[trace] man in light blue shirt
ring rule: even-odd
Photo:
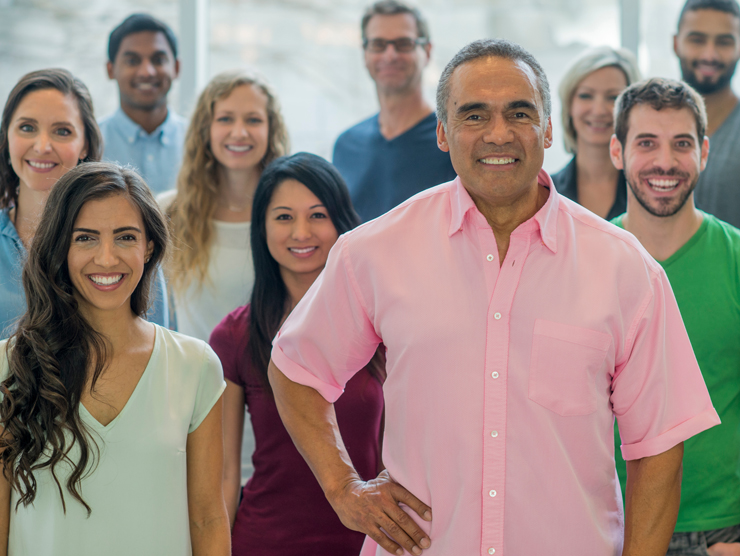
[[[179,73],[179,61],[177,57],[177,40],[171,29],[163,22],[147,14],[132,14],[113,30],[109,38],[107,70],[109,78],[117,81],[119,90],[120,106],[116,112],[100,121],[99,125],[104,138],[104,160],[131,165],[140,173],[155,194],[173,188],[179,171],[187,122],[167,106],[167,96],[173,81]]]
[[[23,244],[9,215],[10,209],[1,209],[0,214],[0,340],[7,338],[14,332],[19,318],[26,312],[26,303],[22,280],[22,271],[27,253]],[[156,278],[153,284],[151,303],[147,316],[148,320],[165,327],[170,328],[169,305],[165,293],[166,289],[162,270],[158,269]]]

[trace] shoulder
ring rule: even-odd
[[[423,190],[384,214],[357,227],[344,235],[349,247],[354,252],[359,250],[369,243],[388,241],[393,245],[418,242],[419,233],[428,235],[435,229],[447,231],[451,212],[451,195],[455,184],[454,180]]]
[[[168,125],[175,129],[180,133],[184,133],[187,128],[188,124],[188,120],[182,116],[170,109],[168,113]]]
[[[559,214],[558,233],[559,237],[574,242],[594,251],[594,256],[602,260],[607,252],[612,262],[627,271],[631,268],[645,270],[652,274],[658,274],[662,272],[662,267],[647,252],[635,236],[614,224],[605,220],[571,200],[561,195],[559,199]],[[589,239],[594,241],[580,241]]]
[[[377,129],[377,124],[378,114],[376,114],[360,122],[349,128],[340,134],[337,140],[337,144],[343,143],[347,141],[351,141],[366,138],[373,134],[374,130]]]
[[[156,195],[156,200],[160,208],[163,212],[167,212],[175,199],[177,194],[177,189],[170,189]]]
[[[708,213],[704,213],[704,217],[707,222],[707,230],[711,240],[717,242],[722,241],[730,245],[732,250],[740,252],[740,230],[732,225]]]
[[[235,341],[239,341],[242,345],[249,332],[250,305],[247,304],[232,311],[225,316],[214,329],[210,336],[210,342],[218,352],[218,347],[223,346],[235,347]]]
[[[218,359],[209,345],[204,341],[182,333],[176,332],[164,327],[155,324],[162,343],[161,348],[165,355],[170,366],[178,366],[184,369],[201,369],[203,365],[209,366]],[[220,369],[220,363],[218,365]]]

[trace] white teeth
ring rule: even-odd
[[[153,84],[149,83],[137,83],[135,87],[138,89],[143,90],[152,90],[155,88]]]
[[[224,147],[228,150],[235,152],[245,152],[251,149],[253,147],[249,145],[227,145]]]
[[[485,158],[480,160],[483,164],[501,165],[509,164],[515,162],[515,158]]]
[[[674,188],[679,184],[679,180],[655,179],[651,179],[647,181],[654,189],[666,191],[670,190]]]
[[[117,274],[119,275],[109,276],[93,275],[89,275],[89,278],[95,283],[99,285],[110,285],[119,282],[123,278],[123,274]]]
[[[55,166],[56,164],[52,162],[47,163],[30,161],[29,159],[28,163],[31,167],[39,169],[49,169]]]
[[[308,247],[304,248],[289,248],[290,251],[301,254],[305,254],[310,252],[316,249],[316,247]]]

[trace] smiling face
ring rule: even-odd
[[[683,79],[701,94],[710,94],[729,87],[740,55],[740,19],[729,13],[710,9],[703,9],[686,12],[681,22],[678,34],[674,38],[674,51],[679,59]]]
[[[388,44],[384,51],[379,53],[373,52],[367,47],[364,51],[365,65],[379,92],[387,94],[402,94],[415,88],[420,88],[422,72],[428,63],[432,45],[428,43],[424,45],[417,45],[411,52],[397,52],[394,46]],[[418,31],[415,19],[410,13],[390,15],[375,15],[369,20],[365,30],[365,36],[369,42],[375,39],[392,40],[405,38],[415,41],[418,37]]]
[[[122,40],[114,61],[106,63],[109,78],[118,81],[121,106],[144,111],[154,110],[166,104],[166,98],[173,81],[179,73],[179,65],[164,34],[160,32],[142,31],[127,36]]]
[[[132,315],[130,299],[143,274],[145,262],[152,253],[154,243],[146,240],[144,225],[140,211],[128,198],[122,195],[113,195],[102,199],[92,200],[84,204],[75,221],[67,260],[69,273],[81,311],[86,317],[103,312],[117,311],[126,316]]]
[[[614,122],[613,115],[614,104],[619,93],[627,87],[626,76],[622,70],[614,66],[607,66],[599,69],[591,73],[582,80],[575,89],[570,108],[570,114],[578,145],[593,145],[607,148],[609,144],[613,129]]]
[[[264,158],[268,148],[269,134],[269,124],[267,108],[268,98],[259,88],[253,85],[239,85],[228,96],[214,102],[213,117],[210,129],[210,148],[216,160],[227,170],[240,171],[253,169],[259,165]]]
[[[690,108],[656,110],[647,105],[636,105],[630,112],[628,122],[629,126],[624,146],[614,137],[611,143],[611,157],[617,169],[623,169],[629,186],[629,195],[634,198],[642,209],[655,216],[670,217],[682,210],[693,209],[693,202],[688,204],[701,172],[705,167],[710,145],[706,138],[698,139],[695,118]],[[628,208],[634,206],[630,201]]]
[[[523,62],[488,56],[465,63],[454,70],[450,80],[450,92],[447,104],[447,129],[440,122],[437,127],[438,143],[441,149],[449,152],[454,169],[460,177],[463,185],[477,204],[482,203],[495,205],[512,202],[537,192],[537,176],[542,166],[544,150],[552,145],[552,129],[550,120],[544,118],[542,100],[538,91],[534,72]]]
[[[329,216],[328,211],[317,197],[303,184],[293,179],[287,179],[275,188],[267,210],[265,226],[268,250],[279,266],[284,281],[308,278],[313,281],[325,266],[328,254],[338,237],[337,231]]]
[[[77,165],[79,160],[87,157],[87,149],[84,128],[77,102],[71,95],[66,95],[55,89],[45,89],[28,93],[21,101],[11,117],[8,133],[8,143],[11,165],[20,182],[20,187],[36,191],[49,191],[61,176]]]

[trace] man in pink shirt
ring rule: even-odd
[[[679,505],[682,441],[718,423],[664,272],[635,238],[557,194],[548,175],[541,169],[545,149],[551,145],[550,98],[546,76],[537,61],[519,46],[499,39],[473,42],[453,57],[441,76],[437,97],[439,147],[448,151],[459,178],[415,196],[389,213],[339,238],[324,271],[288,319],[275,340],[269,376],[282,419],[344,524],[369,535],[362,554],[394,554],[530,556],[663,555],[673,530]],[[357,476],[348,457],[331,407],[349,378],[370,359],[380,341],[387,347],[386,413],[383,458],[386,469],[377,478]],[[614,464],[613,424],[615,415],[624,434],[622,452],[629,462],[626,513],[623,509]]]

